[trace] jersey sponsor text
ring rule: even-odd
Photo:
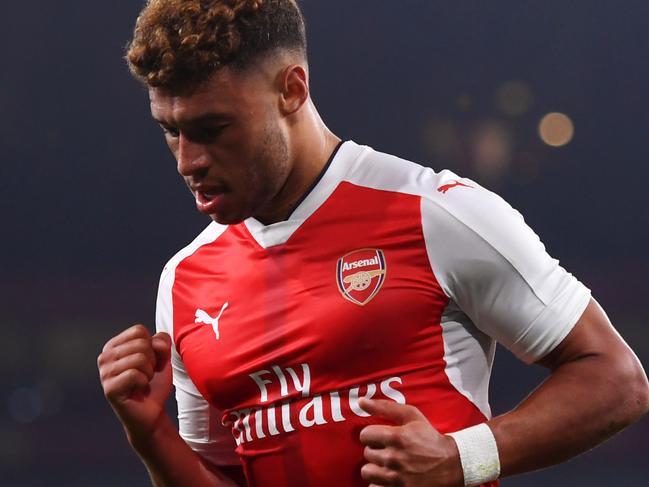
[[[299,428],[309,428],[334,422],[342,422],[347,420],[350,414],[361,417],[367,417],[371,415],[360,407],[359,402],[360,397],[373,398],[379,391],[385,399],[389,399],[400,404],[406,404],[406,398],[399,390],[395,389],[394,384],[402,384],[402,379],[397,376],[386,378],[378,383],[371,383],[341,391],[336,390],[310,396],[311,373],[309,365],[304,363],[300,365],[301,375],[292,367],[282,368],[274,364],[270,369],[264,369],[249,375],[260,390],[260,402],[265,404],[260,407],[248,408],[227,412],[223,418],[223,425],[231,427],[237,446],[243,443],[247,443],[264,438],[292,432]],[[278,404],[269,400],[269,390],[268,386],[279,389],[279,397],[287,397],[298,392],[301,399],[287,399]],[[278,396],[275,389],[273,396]]]

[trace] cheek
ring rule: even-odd
[[[288,164],[284,156],[283,152],[271,151],[265,151],[256,162],[256,166],[253,170],[250,176],[256,185],[258,185],[260,190],[273,196],[282,189],[288,176],[289,171]]]
[[[226,167],[230,167],[231,182],[239,187],[243,192],[241,198],[258,202],[262,200],[267,200],[280,190],[288,175],[288,152],[287,143],[277,123],[272,120],[267,120],[264,128],[239,132],[229,140],[226,148],[231,157],[227,161]]]

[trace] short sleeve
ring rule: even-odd
[[[529,363],[539,360],[559,345],[580,318],[590,299],[590,291],[548,254],[539,238],[525,223],[523,217],[499,196],[481,187],[472,181],[463,179],[466,185],[422,198],[422,226],[432,270],[445,293],[469,317],[479,330],[495,339],[524,361]],[[444,171],[440,175],[443,183]]]
[[[179,434],[192,450],[209,462],[217,466],[234,465],[240,465],[239,457],[235,452],[236,443],[229,429],[221,424],[222,413],[207,402],[200,393],[189,376],[173,342],[172,347],[172,361],[173,381],[178,412]],[[168,265],[163,272],[160,280],[156,308],[156,331],[168,333],[173,338],[173,315],[172,290],[174,275],[174,268]]]

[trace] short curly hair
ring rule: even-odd
[[[192,89],[208,78],[219,69],[227,65],[243,70],[260,56],[281,49],[298,52],[306,58],[306,37],[304,20],[296,0],[148,0],[137,20],[132,41],[128,44],[126,58],[133,75],[149,86],[177,90]]]

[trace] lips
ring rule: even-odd
[[[226,191],[224,187],[220,186],[197,186],[199,187],[192,187],[195,197],[197,209],[202,213],[209,214],[216,212],[222,204],[225,197]]]

